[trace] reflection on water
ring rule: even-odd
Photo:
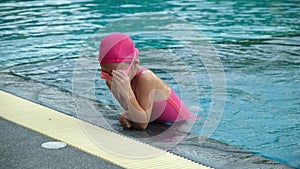
[[[193,128],[191,134],[195,135],[199,134],[210,107],[211,101],[211,83],[205,66],[202,62],[195,60],[198,55],[191,50],[186,50],[185,46],[171,37],[160,34],[147,34],[145,25],[152,21],[153,29],[174,31],[180,29],[179,23],[168,18],[169,14],[196,26],[206,36],[205,43],[209,40],[215,49],[223,64],[226,76],[227,95],[225,109],[220,123],[212,138],[231,145],[237,146],[299,168],[300,142],[299,108],[300,104],[299,73],[300,61],[299,13],[300,7],[298,1],[225,1],[204,0],[194,1],[165,1],[153,0],[145,2],[130,1],[125,4],[121,2],[84,0],[78,1],[48,1],[5,1],[1,3],[0,13],[1,17],[0,28],[0,72],[3,76],[12,75],[26,79],[36,81],[48,86],[46,90],[38,88],[41,92],[39,97],[43,103],[53,103],[52,107],[56,107],[70,113],[75,109],[70,102],[56,101],[65,97],[55,97],[57,92],[49,88],[58,88],[66,93],[72,92],[72,80],[75,73],[82,78],[90,77],[94,78],[99,77],[96,57],[97,51],[94,47],[89,55],[84,55],[85,45],[91,35],[99,30],[106,32],[110,24],[123,18],[144,16],[150,13],[154,17],[145,20],[135,25],[126,25],[126,21],[118,22],[127,31],[137,34],[133,38],[141,52],[141,58],[142,65],[151,69],[172,86],[176,91],[184,96],[188,107],[197,106],[203,119]],[[103,82],[98,78],[94,83],[96,96],[90,97],[85,93],[94,92],[90,89],[84,88],[77,94],[88,98],[100,105],[99,109],[115,130],[122,131],[117,122],[117,116],[119,109]],[[83,57],[92,63],[83,70],[76,72],[75,68],[79,57]],[[155,134],[166,126],[158,126],[157,130],[152,128],[145,133],[132,132],[132,137],[147,137],[148,133]],[[1,84],[3,91],[8,86],[21,86],[21,82],[3,80]],[[194,77],[196,86],[183,83],[190,74]],[[17,91],[21,96],[37,90],[31,89],[29,84],[28,91]],[[187,40],[200,45],[199,37],[195,37]],[[185,38],[194,31],[192,27],[181,37]],[[195,95],[193,87],[197,87],[199,95]],[[157,15],[165,16],[158,19],[152,19]],[[94,116],[87,117],[92,121]],[[125,135],[131,133],[124,130]],[[94,45],[99,45],[97,40]],[[189,142],[185,140],[183,144]]]

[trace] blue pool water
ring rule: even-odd
[[[196,46],[209,45],[214,51],[214,55],[220,59],[225,76],[226,83],[226,97],[224,111],[216,129],[210,137],[216,140],[251,151],[262,156],[296,167],[300,167],[300,62],[300,5],[297,0],[283,1],[252,1],[238,0],[234,1],[222,0],[170,0],[166,1],[152,0],[143,2],[133,1],[119,2],[115,1],[75,0],[48,0],[44,1],[0,1],[0,73],[8,73],[37,81],[49,86],[54,86],[72,92],[72,80],[78,58],[84,58],[97,62],[97,47],[99,37],[94,36],[96,32],[104,33],[115,30],[133,33],[133,38],[141,52],[142,65],[150,68],[173,87],[179,93],[187,95],[186,104],[190,107],[196,105],[200,107],[198,111],[202,118],[199,123],[200,127],[195,126],[191,132],[196,133],[201,133],[203,123],[208,116],[212,101],[211,77],[208,73],[207,67],[212,66],[213,71],[215,64],[209,65],[195,59],[199,56],[191,50],[184,50],[190,46],[182,41],[189,41]],[[196,35],[192,39],[187,38],[189,31],[185,32],[180,40],[172,38],[169,34],[159,31],[172,31],[182,29],[177,26],[179,20],[184,22],[183,28],[188,30],[186,26],[191,26],[190,32],[196,31],[206,40],[199,40]],[[103,81],[96,79],[96,95],[94,99],[105,104],[113,104],[113,99],[107,96],[107,88],[103,87]],[[192,73],[199,95],[195,95],[192,85],[185,85],[185,91],[178,85],[186,80],[184,75]],[[93,64],[89,71],[80,73],[95,74]],[[140,22],[132,22],[127,18],[135,19]],[[204,55],[210,52],[203,50]],[[88,89],[83,89],[82,95]],[[153,25],[150,32],[150,25]]]

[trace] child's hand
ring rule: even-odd
[[[122,95],[123,97],[127,98],[128,94],[129,94],[130,86],[130,79],[123,71],[119,70],[113,70],[112,75],[113,73],[113,77],[112,82],[114,86],[115,86],[118,91],[118,93]]]
[[[129,112],[127,111],[123,112],[119,117],[119,121],[123,128],[128,129],[132,127],[132,123],[129,119]]]

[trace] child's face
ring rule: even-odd
[[[131,69],[132,65],[130,67],[130,63],[126,62],[121,62],[123,63],[115,63],[101,64],[101,78],[103,78],[103,79],[108,81],[112,79],[113,75],[112,74],[112,70],[123,70],[124,73],[130,75],[130,73],[129,73]]]

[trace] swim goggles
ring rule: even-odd
[[[112,74],[101,69],[101,78],[107,81],[112,79],[113,77],[113,75]],[[126,74],[128,74],[133,64],[136,59],[136,55],[137,56],[135,52],[134,55],[133,59],[127,69],[126,69],[122,71]]]

